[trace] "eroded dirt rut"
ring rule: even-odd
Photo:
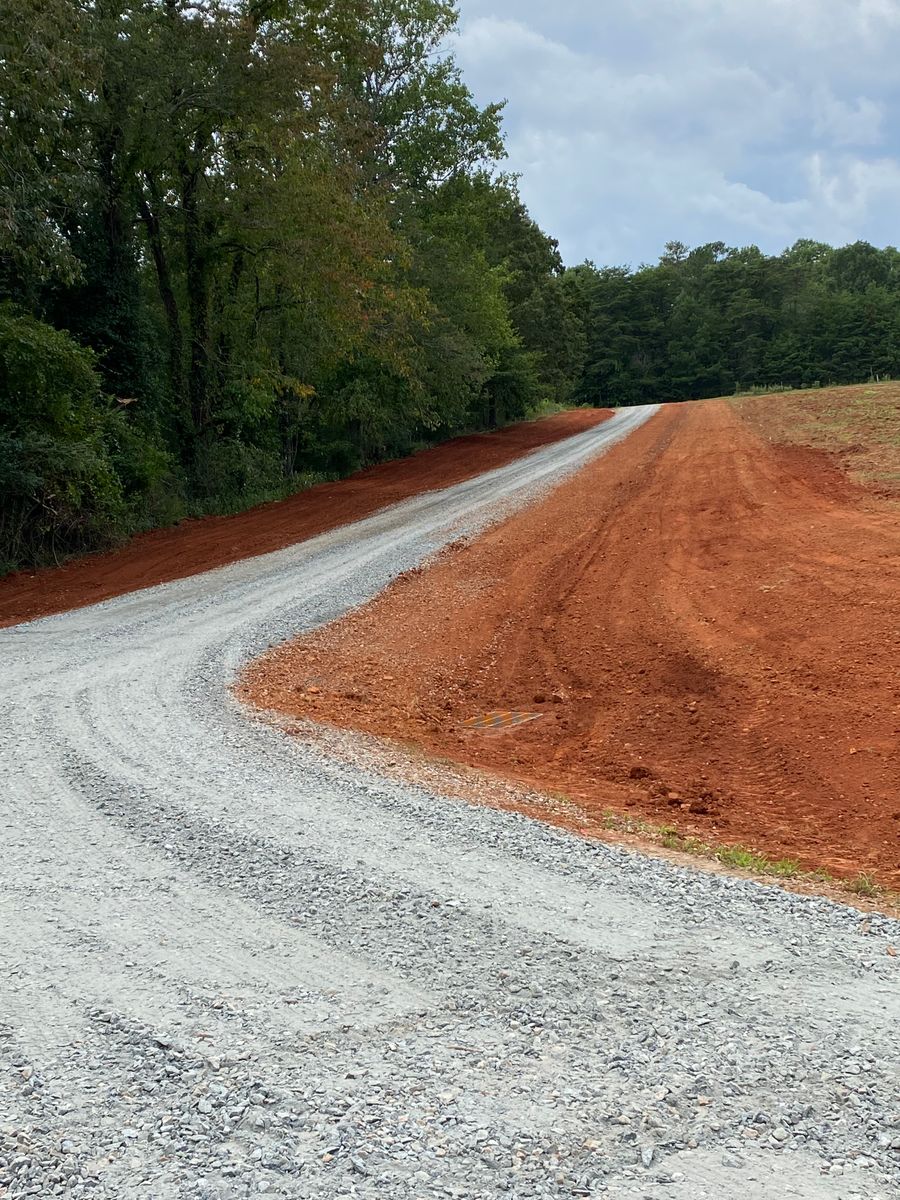
[[[897,1047],[900,924],[821,901],[674,868],[510,815],[462,804],[333,759],[252,718],[228,693],[237,669],[268,645],[338,617],[439,548],[591,458],[650,414],[620,414],[606,425],[481,478],[418,498],[294,548],[0,633],[3,688],[0,700],[0,1187],[9,1197],[71,1195],[117,1200],[381,1199],[605,1196],[641,1200],[649,1190],[676,1200],[766,1200],[775,1194],[822,1200],[894,1196],[900,1147]]]
[[[248,677],[249,693],[269,707],[421,744],[431,751],[575,798],[584,812],[575,823],[590,830],[607,808],[631,812],[715,842],[741,843],[843,875],[870,872],[889,885],[900,885],[900,524],[896,512],[848,483],[815,452],[780,452],[762,443],[726,402],[669,405],[630,439],[556,490],[549,498],[446,556],[428,571],[400,581],[364,610],[263,660]],[[489,710],[528,710],[541,716],[506,733],[469,732],[463,722]]]

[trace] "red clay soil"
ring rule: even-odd
[[[597,833],[607,808],[676,828],[710,843],[741,844],[845,877],[865,870],[890,887],[900,883],[900,523],[896,511],[851,484],[822,453],[768,446],[724,401],[668,406],[630,437],[533,506],[474,541],[446,552],[432,568],[406,576],[366,608],[259,661],[248,673],[242,691],[260,706],[418,744],[429,752],[573,798],[583,816],[562,818],[548,806],[548,818]],[[493,709],[539,712],[539,719],[496,734],[466,730],[464,721]]]
[[[409,457],[370,468],[338,482],[318,485],[283,501],[272,502],[236,515],[188,520],[177,526],[140,535],[118,550],[77,559],[61,567],[31,572],[17,572],[0,579],[0,627],[98,602],[123,593],[181,578],[282,548],[362,518],[383,507],[425,491],[442,488],[503,465],[543,445],[585,431],[609,417],[609,409],[577,409],[530,422],[523,422],[492,433],[461,437]]]

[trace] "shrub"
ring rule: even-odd
[[[282,494],[284,490],[284,482],[277,453],[244,443],[236,438],[225,438],[208,442],[199,448],[195,468],[195,485],[200,504],[200,511],[225,511],[236,510]]]
[[[108,544],[122,534],[128,516],[122,486],[108,451],[107,426],[112,414],[100,388],[95,356],[67,335],[7,305],[0,306],[0,559],[9,565],[35,564]]]

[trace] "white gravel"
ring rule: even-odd
[[[139,1198],[351,1197],[410,1198],[554,1197],[893,1200],[900,1195],[900,969],[898,923],[742,881],[685,870],[385,779],[291,740],[238,708],[225,687],[240,664],[275,641],[338,616],[462,531],[473,529],[584,461],[651,414],[642,409],[478,479],[415,499],[295,548],[0,633],[0,847],[0,1196]]]

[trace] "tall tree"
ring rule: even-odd
[[[85,91],[94,85],[93,65],[85,37],[86,11],[72,0],[0,0],[0,287],[35,302],[39,286],[50,279],[73,280],[81,267],[65,235],[66,217],[74,206],[82,203],[90,184],[90,169],[83,152],[82,133],[75,118]]]

